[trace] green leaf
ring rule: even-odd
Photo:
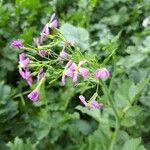
[[[146,78],[145,78],[140,81],[136,86],[133,81],[128,79],[129,80],[124,80],[123,83],[121,83],[118,87],[118,88],[115,92],[115,102],[118,107],[130,107],[135,101],[136,99],[137,101],[137,95],[138,97],[140,93],[146,84],[149,82],[150,78],[150,77]]]
[[[139,106],[135,106],[137,105],[130,107],[127,111],[125,115],[126,116],[130,117],[134,117],[138,116],[143,109],[144,108],[142,108]]]
[[[83,50],[87,50],[89,47],[89,35],[88,31],[83,28],[77,27],[74,26],[68,23],[67,23],[63,25],[62,25],[60,29],[61,32],[65,38],[68,42],[76,45],[77,43],[77,47],[78,46]]]
[[[148,82],[149,84],[150,78],[150,76],[143,78],[136,86],[136,90],[135,94],[132,98],[132,102],[134,102],[136,100],[137,96],[139,96],[140,93],[143,89]]]
[[[11,89],[8,85],[4,85],[4,82],[0,82],[0,97],[1,95],[0,99],[1,99],[0,103],[3,103],[2,100],[5,101],[8,97],[10,93]]]
[[[114,95],[116,104],[118,107],[126,107],[131,105],[130,101],[130,97],[132,97],[132,94],[135,93],[135,86],[133,82],[134,81],[128,80],[124,80],[124,82],[120,84],[118,88],[115,92],[115,97]],[[129,96],[130,91],[132,91],[132,92]]]
[[[92,128],[88,121],[84,120],[77,120],[76,122],[75,120],[75,125],[79,130],[81,132],[85,135],[89,134],[92,130]]]
[[[20,36],[21,36],[21,38],[25,40],[25,43],[31,43],[34,31],[36,30],[36,27],[30,27],[26,29],[26,27],[23,32]]]
[[[77,106],[76,109],[81,111],[81,112],[86,114],[90,116],[100,123],[104,124],[108,124],[108,118],[106,116],[102,116],[101,111],[100,113],[100,109],[89,109],[85,107],[79,106]]]
[[[140,63],[147,58],[147,55],[138,53],[134,53],[134,54],[124,57],[121,58],[117,63],[117,65],[126,67],[128,69],[132,67],[136,66]]]
[[[42,108],[44,109],[40,109],[42,110],[37,113],[39,114],[33,114],[32,118],[29,119],[31,119],[30,122],[33,128],[34,133],[39,141],[40,140],[41,140],[48,135],[51,128],[51,122],[50,115],[48,115],[48,111],[47,108]]]
[[[122,150],[147,150],[143,147],[145,146],[140,145],[141,141],[141,138],[134,138],[136,139],[131,139],[127,140],[123,146]]]
[[[36,144],[32,144],[28,139],[24,144],[23,140],[17,137],[15,138],[13,144],[12,142],[8,142],[7,146],[11,149],[9,150],[36,150],[35,145]]]
[[[122,121],[121,122],[122,125],[126,127],[130,127],[135,125],[136,123],[135,119],[132,117],[124,117]]]

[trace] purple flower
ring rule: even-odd
[[[109,71],[105,68],[101,68],[103,69],[97,69],[94,74],[94,78],[99,79],[103,79],[109,77],[110,75]]]
[[[13,40],[11,44],[11,48],[19,49],[23,47],[23,41],[20,39],[16,40]]]
[[[84,96],[82,95],[80,95],[79,98],[82,103],[87,107],[90,108],[94,108],[98,109],[103,108],[103,104],[96,102],[98,101],[93,100],[87,101],[89,102],[86,101]]]
[[[75,69],[73,79],[74,84],[76,81],[77,83],[78,78],[78,74],[80,74],[83,78],[84,76],[84,78],[88,76],[89,72],[89,70],[85,68],[81,67],[81,66],[87,62],[86,60],[82,60],[82,62],[81,60]]]
[[[42,57],[46,57],[48,54],[48,52],[44,50],[39,50],[39,55]]]
[[[45,75],[45,73],[43,69],[44,68],[40,69],[37,76],[37,81],[39,82]]]
[[[89,73],[89,70],[85,68],[82,68],[82,66],[79,70],[80,74],[84,77],[87,77]]]
[[[87,103],[84,96],[82,95],[80,95],[79,98],[82,103],[86,106],[89,104]]]
[[[25,68],[19,68],[19,73],[23,79],[25,79],[29,85],[30,86],[32,86],[32,79],[30,70],[27,68],[23,69]]]
[[[46,37],[50,34],[48,24],[46,24],[43,29],[41,33],[40,40],[40,44],[42,44],[44,39],[44,37]]]
[[[35,102],[35,101],[39,100],[40,96],[40,95],[39,91],[35,89],[36,90],[34,90],[29,94],[27,95],[29,96],[27,96],[30,100]]]
[[[92,100],[89,104],[90,107],[93,108],[99,108],[97,109],[102,108],[104,107],[103,104],[101,104],[94,100]]]
[[[62,81],[62,85],[65,85],[65,77],[67,76],[72,78],[73,77],[76,66],[76,64],[71,60],[66,64],[65,69],[63,73],[61,81]]]
[[[21,53],[20,55],[19,53],[19,62],[21,67],[24,68],[30,63],[29,57],[28,59],[25,53]]]
[[[65,85],[65,76],[71,77],[72,78],[74,83],[76,83],[78,79],[78,75],[80,74],[81,76],[85,78],[86,77],[88,76],[89,72],[89,70],[85,68],[83,68],[80,66],[87,62],[88,61],[84,60],[80,61],[78,65],[75,64],[77,63],[74,63],[71,59],[66,65],[65,70],[62,77],[62,84]]]
[[[78,79],[78,72],[79,71],[75,70],[73,76],[73,82],[76,83]]]
[[[47,37],[50,33],[50,32],[49,28],[54,29],[52,28],[57,28],[58,26],[58,21],[56,17],[56,16],[55,12],[54,14],[52,14],[51,18],[49,22],[49,23],[46,24],[43,29],[41,33],[40,40],[40,44],[42,44],[45,37]]]
[[[38,38],[33,38],[34,43],[36,46],[40,46],[40,39]]]
[[[59,60],[63,61],[63,60],[67,59],[68,55],[68,54],[64,49],[60,52],[59,56]]]
[[[57,14],[53,13],[50,20],[49,25],[50,23],[49,27],[52,28],[57,28],[58,26],[58,21],[56,17],[56,15]]]

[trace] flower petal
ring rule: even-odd
[[[40,95],[39,91],[35,89],[36,90],[33,90],[30,94],[29,93],[27,97],[32,101],[37,101],[39,99]]]
[[[87,106],[87,103],[84,96],[82,95],[80,95],[79,98],[82,103],[86,106]]]
[[[82,66],[79,70],[80,74],[84,77],[87,77],[89,73],[89,70],[85,68],[82,68]]]

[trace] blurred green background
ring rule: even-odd
[[[96,55],[103,58],[107,55],[107,51],[110,47],[110,43],[117,47],[117,53],[115,57],[116,64],[108,64],[109,68],[116,67],[117,76],[112,84],[114,96],[123,96],[119,98],[126,98],[130,88],[148,75],[150,67],[150,27],[146,28],[142,27],[143,20],[150,15],[150,0],[1,0],[0,3],[0,150],[36,150],[34,149],[43,150],[108,150],[113,130],[113,123],[109,117],[109,113],[105,112],[102,116],[98,116],[102,119],[96,119],[100,112],[95,111],[89,114],[84,110],[80,111],[74,108],[81,103],[78,100],[78,93],[83,89],[75,89],[68,83],[66,87],[60,88],[59,81],[52,86],[47,86],[46,91],[48,104],[45,109],[40,103],[36,104],[29,102],[24,92],[28,90],[26,83],[20,77],[18,73],[18,56],[19,50],[17,51],[10,48],[10,42],[14,39],[19,38],[23,39],[25,43],[33,44],[33,37],[38,36],[44,25],[48,21],[51,14],[56,11],[61,26],[66,30],[72,32],[72,25],[75,26],[75,34],[78,44],[81,48],[89,51],[92,55]],[[115,150],[150,150],[150,84],[147,84],[140,95],[138,95],[137,107],[143,108],[139,113],[133,112],[132,117],[127,120],[123,125],[119,135],[118,145]],[[112,39],[121,31],[121,35],[118,40],[113,43]],[[101,122],[107,122],[107,125]]]

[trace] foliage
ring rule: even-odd
[[[46,149],[50,149],[59,150],[63,149],[68,150],[100,150],[108,150],[111,144],[114,150],[141,150],[150,149],[150,126],[150,114],[149,110],[150,104],[150,86],[149,82],[150,78],[149,58],[150,52],[150,36],[150,27],[142,28],[142,22],[146,17],[150,16],[150,0],[137,0],[133,1],[129,0],[78,0],[71,1],[53,0],[49,1],[39,0],[20,0],[10,1],[6,0],[0,2],[0,80],[0,150],[9,150],[37,149],[41,150]],[[50,82],[46,84],[45,92],[41,89],[43,95],[41,100],[33,104],[25,95],[30,92],[24,81],[20,77],[17,71],[18,54],[20,50],[14,50],[10,48],[10,43],[13,39],[22,38],[25,44],[29,43],[33,44],[33,37],[37,36],[45,24],[49,20],[50,14],[56,10],[60,24],[60,29],[65,38],[71,42],[75,42],[86,58],[90,61],[96,58],[97,62],[93,61],[90,70],[93,70],[93,66],[98,67],[107,66],[111,72],[111,76],[107,81],[100,83],[98,102],[102,102],[105,106],[102,110],[96,109],[88,109],[82,105],[78,99],[79,93],[85,93],[87,100],[95,91],[95,85],[91,86],[85,79],[76,89],[68,79],[66,86],[60,87],[60,74],[61,68],[58,72],[50,71],[47,76]],[[119,128],[116,124],[116,116],[108,100],[112,99],[114,105],[118,115]],[[77,53],[72,55],[72,59],[77,60],[81,59]],[[58,77],[56,81],[54,77]],[[114,146],[112,138],[115,142]]]

